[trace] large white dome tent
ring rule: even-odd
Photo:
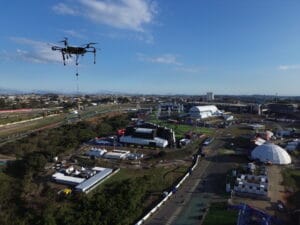
[[[268,142],[256,147],[251,153],[251,155],[252,159],[256,159],[261,161],[262,162],[270,162],[273,164],[278,164],[283,165],[290,164],[291,162],[291,158],[289,154],[282,148],[279,146],[269,142]]]
[[[222,115],[222,112],[214,105],[207,105],[203,106],[193,106],[189,111],[190,116],[194,118],[204,119],[207,118],[214,116],[218,116]]]

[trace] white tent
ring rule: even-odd
[[[218,116],[222,115],[222,113],[216,106],[212,105],[206,105],[204,106],[193,106],[189,111],[189,113],[191,117],[203,119],[208,118],[214,116]]]
[[[270,140],[274,135],[274,133],[268,130],[266,131],[265,132],[265,136],[266,140]]]
[[[259,146],[258,146],[252,151],[251,156],[253,159],[257,159],[261,161],[262,162],[270,162],[274,164],[290,164],[291,162],[291,158],[287,152],[282,148],[279,146],[269,142],[267,142],[263,144]]]

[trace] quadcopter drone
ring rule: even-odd
[[[84,56],[85,54],[89,52],[94,54],[94,65],[96,62],[96,49],[93,45],[98,44],[93,42],[82,45],[82,47],[76,46],[70,46],[68,43],[68,38],[63,38],[65,39],[61,41],[64,45],[63,47],[59,46],[53,46],[50,48],[54,51],[60,51],[62,55],[63,60],[63,64],[66,65],[66,59],[72,58],[74,54],[76,58],[75,64],[76,62],[76,66],[78,66],[79,62],[78,61],[80,56]]]

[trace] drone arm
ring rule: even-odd
[[[64,49],[58,46],[53,46],[50,48],[54,51],[61,50]]]
[[[94,54],[94,64],[96,64],[96,48],[92,47],[88,47],[92,50],[86,50],[86,52],[90,52]]]

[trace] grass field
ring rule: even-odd
[[[139,169],[135,169],[123,168],[116,174],[104,182],[99,186],[96,191],[100,191],[103,190],[103,187],[111,184],[118,181],[118,182],[131,178],[146,176],[151,176],[154,178],[153,181],[152,188],[151,188],[153,193],[156,192],[162,193],[165,189],[169,188],[177,179],[185,174],[188,168],[188,167],[184,166],[174,167],[176,166],[172,166],[168,168],[163,168]]]
[[[36,129],[53,124],[64,120],[65,115],[60,115],[58,116],[50,117],[46,117],[42,119],[34,121],[31,121],[9,127],[10,128],[2,129],[0,132],[0,137],[5,137],[16,134],[21,133],[32,130]]]
[[[34,114],[30,113],[32,114],[16,114],[4,116],[0,117],[0,125],[2,124],[6,124],[10,123],[17,122],[21,121],[35,118],[43,116],[43,114]]]
[[[234,155],[236,152],[234,150],[230,149],[219,149],[218,153],[219,151],[219,154],[224,155]]]
[[[232,211],[227,209],[227,203],[212,203],[203,223],[203,225],[236,225],[238,213],[238,211]]]
[[[178,138],[184,137],[185,134],[190,131],[203,134],[211,135],[214,133],[214,129],[202,127],[197,127],[189,125],[181,124],[174,124],[168,123],[164,121],[156,119],[157,118],[152,117],[149,122],[150,122],[163,126],[165,126],[174,130],[177,139]]]
[[[284,186],[288,187],[289,189],[293,191],[293,192],[287,199],[290,204],[297,208],[300,208],[300,171],[295,169],[286,169],[282,171],[283,178],[283,182]]]
[[[283,178],[283,182],[285,186],[293,188],[295,190],[300,190],[300,170],[290,169],[286,169],[282,171]]]

